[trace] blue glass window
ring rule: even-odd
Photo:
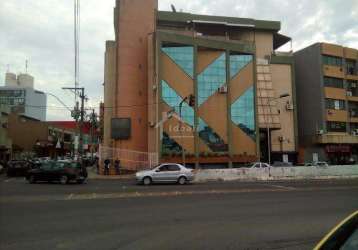
[[[163,154],[174,153],[178,153],[182,151],[182,148],[176,141],[169,137],[169,135],[165,132],[163,132],[162,145],[162,152]]]
[[[200,74],[199,73],[197,81],[198,87],[198,104],[199,106],[203,103],[212,95],[217,91],[219,87],[220,87],[226,83],[226,62],[225,57],[226,59],[225,53],[224,53],[211,64]]]
[[[228,150],[228,146],[218,134],[214,132],[212,128],[210,128],[200,117],[199,119],[199,123],[198,132],[199,136],[213,152],[227,152]]]
[[[194,48],[191,46],[184,46],[180,47],[162,47],[162,51],[168,55],[174,62],[192,78],[194,73],[193,74],[194,65],[193,60]]]
[[[255,128],[254,105],[254,92],[253,87],[251,87],[231,105],[231,118],[233,122],[234,123],[240,127],[244,132],[252,138],[255,139]]]
[[[161,81],[162,85],[162,98],[165,103],[169,106],[173,108],[174,108],[176,113],[179,114],[179,105],[182,100],[182,98],[178,95],[174,89],[170,87],[166,81],[163,80]],[[192,126],[194,126],[194,112],[193,108],[189,106],[185,101],[182,105],[182,114],[181,116],[184,121],[188,124]]]
[[[248,64],[252,61],[252,55],[230,55],[230,77],[232,78],[237,74]]]

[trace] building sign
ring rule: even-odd
[[[326,148],[326,152],[329,153],[350,153],[351,151],[351,149],[350,145],[342,145],[336,144],[338,145],[327,145]]]

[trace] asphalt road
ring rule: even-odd
[[[132,180],[92,180],[86,185],[28,184],[21,178],[1,178],[0,215],[0,249],[28,249],[32,250],[51,249],[204,249],[311,249],[328,230],[347,215],[358,208],[358,180],[329,181],[251,182],[217,182],[182,186],[172,185],[137,186]]]

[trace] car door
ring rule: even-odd
[[[167,164],[159,166],[154,172],[152,178],[153,181],[156,182],[161,182],[168,181],[169,172]]]
[[[181,168],[177,165],[175,164],[170,164],[172,165],[168,165],[168,180],[172,182],[176,182],[180,176],[181,172]]]

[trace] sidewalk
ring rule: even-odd
[[[114,180],[118,180],[122,179],[124,180],[135,179],[135,175],[134,174],[116,175],[101,175],[97,174],[96,167],[94,166],[92,167],[88,167],[87,169],[88,175],[88,179],[99,179],[104,180],[102,179]]]

